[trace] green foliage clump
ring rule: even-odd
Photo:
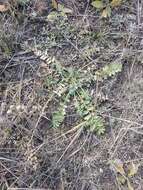
[[[66,113],[65,109],[65,105],[61,103],[58,108],[58,110],[53,113],[52,124],[54,128],[55,128],[59,127],[64,120]]]
[[[75,113],[78,117],[78,121],[77,122],[79,126],[88,130],[96,133],[100,135],[104,133],[105,131],[104,119],[97,113],[97,105],[93,102],[93,98],[89,90],[91,85],[97,83],[97,81],[103,81],[109,77],[113,77],[122,70],[122,64],[114,62],[104,66],[104,67],[96,71],[92,70],[77,69],[73,67],[65,67],[58,61],[53,57],[48,56],[47,53],[42,50],[36,52],[36,50],[33,52],[46,62],[50,70],[50,72],[45,79],[45,85],[49,92],[53,94],[54,100],[57,100],[56,110],[52,113],[52,127],[56,128],[60,127],[64,120],[67,115],[68,106],[70,105],[73,109]]]
[[[93,0],[91,3],[92,6],[101,11],[101,17],[102,17],[106,18],[111,16],[111,12],[112,8],[113,8],[117,7],[121,5],[123,0],[109,0],[111,1],[107,0],[108,1],[104,0]]]
[[[109,65],[105,65],[102,69],[96,72],[97,75],[102,79],[107,79],[109,77],[115,76],[116,74],[122,71],[122,64],[118,63],[110,63]]]
[[[78,94],[78,96],[75,102],[75,105],[77,112],[80,116],[85,122],[83,128],[84,126],[87,130],[88,128],[90,132],[95,132],[99,135],[103,134],[105,132],[105,128],[104,121],[102,118],[103,117],[98,116],[96,112],[96,108],[93,104],[92,102],[92,98],[89,94],[88,91],[82,89]]]

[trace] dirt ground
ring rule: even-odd
[[[67,0],[58,2],[73,11],[72,14],[67,14],[67,16],[60,15],[55,22],[47,20],[48,16],[53,10],[49,1],[45,1],[44,6],[30,2],[18,7],[11,12],[0,13],[0,130],[0,189],[4,190],[12,188],[31,188],[51,190],[143,190],[143,75],[143,2],[139,0],[135,0],[125,1],[118,7],[113,8],[110,18],[101,18],[101,12],[92,7],[90,1],[83,1]],[[64,99],[65,87],[71,84],[67,82],[67,77],[73,70],[77,72],[77,78],[79,77],[82,82],[82,88],[90,93],[93,104],[96,108],[96,113],[104,120],[105,132],[100,135],[85,128],[76,126],[81,124],[82,120],[75,110],[74,103],[74,98],[69,98],[65,107],[66,111],[64,118],[59,127],[53,127],[53,115],[59,104]],[[98,80],[88,83],[88,76],[92,75],[104,67],[112,62],[116,62],[122,65],[122,70],[106,78],[102,81]],[[54,66],[56,59],[59,66]]]

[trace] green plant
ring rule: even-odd
[[[59,89],[55,92],[60,96],[60,103],[58,107],[56,112],[54,112],[52,121],[53,127],[59,127],[64,120],[66,114],[65,109],[67,106],[68,101],[72,102],[73,100],[76,111],[80,118],[80,121],[83,122],[83,127],[93,132],[97,132],[97,134],[103,134],[105,130],[105,127],[103,123],[103,119],[99,116],[97,116],[95,109],[95,107],[92,102],[92,98],[88,92],[88,90],[84,90],[83,87],[90,83],[92,79],[86,75],[81,71],[76,71],[75,69],[71,68],[66,68],[62,67],[59,63],[58,66],[55,62],[55,68],[60,75],[60,80],[58,84],[57,82],[57,89]]]
[[[89,94],[88,91],[81,89],[77,96],[74,98],[76,98],[75,102],[75,106],[78,114],[80,115],[81,119],[85,121],[83,127],[90,130],[91,132],[95,132],[99,135],[103,134],[105,132],[105,128],[104,121],[102,118],[103,117],[98,116],[96,112],[96,107],[92,102],[92,98]]]
[[[128,163],[126,166],[126,170],[123,168],[125,168],[125,164],[119,159],[117,159],[109,161],[110,166],[112,170],[116,173],[116,178],[119,184],[123,186],[126,186],[127,185],[128,190],[134,190],[134,189],[131,182],[130,178],[136,175],[138,171],[139,164],[135,164],[132,162]]]
[[[104,133],[105,129],[104,121],[103,118],[96,113],[96,105],[94,105],[92,101],[92,97],[89,92],[87,87],[91,84],[92,81],[95,81],[99,79],[104,81],[104,79],[106,79],[115,75],[116,73],[121,72],[123,66],[119,63],[112,63],[103,67],[103,68],[92,74],[89,72],[85,72],[81,70],[76,70],[72,68],[66,68],[62,66],[59,62],[57,64],[55,61],[55,68],[57,72],[58,72],[60,76],[60,80],[57,84],[57,88],[58,90],[56,94],[60,94],[60,102],[59,107],[55,115],[55,112],[53,116],[53,120],[54,126],[59,127],[60,125],[63,121],[66,114],[65,110],[65,106],[66,108],[68,102],[74,102],[74,106],[76,110],[76,112],[79,116],[82,123],[83,121],[83,127],[91,131],[91,132],[95,132],[100,135]]]
[[[52,0],[52,6],[55,10],[50,13],[47,18],[49,21],[54,22],[60,20],[60,21],[63,20],[67,20],[67,14],[71,14],[73,13],[72,9],[70,9],[64,6],[64,4],[61,4],[56,1],[57,0]],[[62,19],[59,18],[63,17],[62,18]]]
[[[106,64],[103,68],[96,72],[96,74],[99,78],[100,80],[107,79],[109,77],[115,76],[116,74],[122,71],[122,64],[117,62],[118,63],[114,62],[112,63],[111,63],[107,65]]]
[[[77,69],[73,67],[67,67],[63,66],[60,62],[53,57],[49,56],[46,51],[46,47],[40,49],[40,46],[37,45],[35,49],[32,46],[32,49],[36,55],[40,57],[47,64],[50,69],[50,73],[45,78],[45,84],[48,91],[53,93],[53,97],[57,100],[56,110],[52,113],[52,127],[56,128],[60,127],[64,120],[67,115],[66,111],[69,105],[74,107],[74,111],[78,116],[79,120],[77,122],[79,126],[88,130],[92,132],[95,132],[100,135],[104,133],[105,131],[104,119],[99,115],[97,113],[97,105],[94,104],[92,95],[90,94],[89,87],[91,86],[92,82],[96,83],[98,81],[103,81],[109,77],[113,77],[122,70],[122,64],[118,63],[117,61],[104,66],[96,71],[90,71],[82,69]]]
[[[60,104],[58,108],[58,110],[53,113],[52,122],[53,127],[55,128],[59,127],[64,120],[66,113],[65,108],[66,108],[65,104],[61,103]]]
[[[122,4],[122,0],[110,0],[112,1],[106,0],[108,1],[100,0],[93,0],[91,4],[91,5],[102,12],[101,15],[102,17],[107,18],[105,17],[110,17],[111,15],[111,9],[115,7],[120,6]]]

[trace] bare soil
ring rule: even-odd
[[[127,171],[128,165],[132,163],[139,165],[137,173],[130,178],[130,183],[135,190],[143,190],[143,146],[142,142],[143,132],[143,36],[143,3],[138,0],[125,1],[121,6],[112,10],[112,14],[110,18],[105,19],[101,17],[100,13],[93,8],[88,1],[77,1],[71,0],[62,2],[66,6],[73,10],[73,14],[65,22],[57,21],[56,25],[50,23],[46,19],[52,8],[48,7],[44,12],[40,12],[35,16],[31,16],[38,10],[30,4],[25,7],[19,7],[25,14],[21,23],[17,23],[17,19],[9,13],[0,13],[0,103],[1,107],[0,114],[0,189],[4,190],[10,188],[34,188],[54,190],[130,190],[126,182],[122,184],[118,181],[119,172],[115,171],[111,166],[110,162],[114,160],[119,160],[123,163],[125,171]],[[41,52],[47,51],[48,55],[53,56],[65,67],[72,67],[76,69],[85,68],[85,70],[96,70],[114,61],[120,61],[123,67],[121,72],[114,76],[106,79],[103,83],[100,82],[97,90],[97,84],[93,84],[88,88],[92,93],[93,99],[97,104],[97,111],[104,118],[106,129],[105,134],[100,136],[87,130],[72,130],[76,125],[78,118],[72,107],[68,107],[68,113],[63,123],[60,128],[51,128],[52,115],[57,105],[58,99],[50,99],[50,92],[46,86],[45,80],[50,74],[50,68],[45,63],[39,54],[39,56],[33,51],[34,43]],[[9,39],[5,47],[2,43],[4,38]],[[91,50],[88,58],[83,56],[87,53],[87,50]],[[22,104],[25,107],[17,107]]]

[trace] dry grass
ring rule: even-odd
[[[21,23],[17,23],[14,17],[6,13],[0,15],[0,103],[1,107],[0,114],[0,189],[25,188],[34,188],[54,190],[128,190],[127,184],[120,184],[118,180],[118,172],[112,169],[109,163],[113,160],[120,160],[124,165],[126,171],[129,164],[133,163],[139,166],[138,172],[130,180],[133,187],[137,190],[143,190],[143,175],[142,171],[143,163],[142,134],[143,136],[143,73],[142,50],[142,31],[143,27],[142,18],[142,4],[139,0],[127,2],[120,7],[114,10],[110,19],[101,19],[99,15],[87,2],[80,3],[72,0],[64,3],[74,10],[73,16],[68,18],[68,21],[57,21],[56,26],[46,21],[44,16],[30,17],[29,21],[26,16]],[[60,63],[67,68],[71,67],[77,70],[81,69],[91,73],[107,64],[117,60],[121,62],[123,66],[122,72],[113,77],[102,82],[91,84],[88,88],[93,100],[97,107],[97,111],[105,121],[106,131],[104,135],[99,136],[78,126],[79,117],[70,102],[67,106],[67,114],[65,119],[59,128],[52,128],[52,115],[57,107],[59,101],[59,97],[55,96],[56,86],[48,87],[47,81],[53,72],[52,68],[40,57],[35,54],[36,51],[47,52],[51,57],[55,56]],[[29,10],[34,11],[33,7],[28,6],[26,10],[30,16]]]

